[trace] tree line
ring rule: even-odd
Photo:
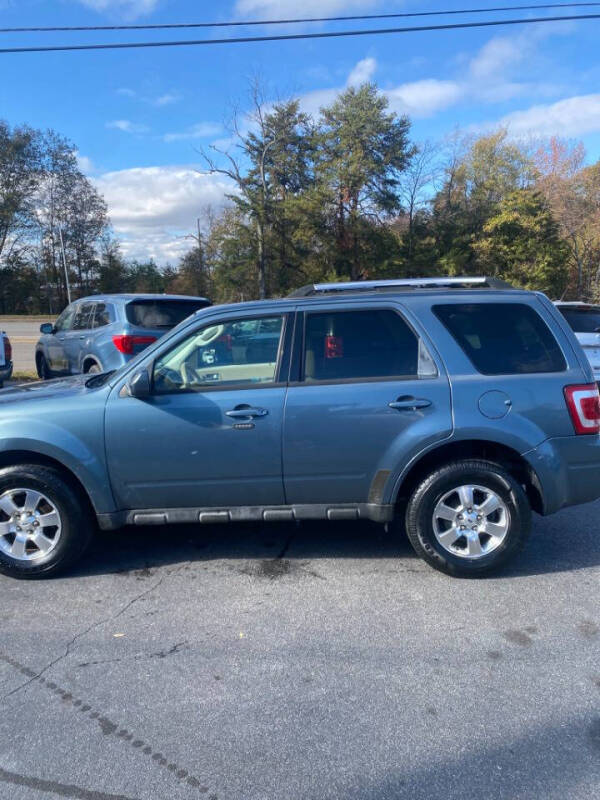
[[[305,283],[327,280],[486,274],[560,298],[600,301],[600,163],[587,165],[583,145],[558,139],[517,142],[502,128],[477,136],[456,132],[440,143],[410,141],[410,119],[392,112],[375,84],[348,89],[315,117],[304,113],[297,99],[267,105],[257,86],[252,87],[252,112],[233,122],[229,146],[221,150],[214,147],[198,152],[200,171],[227,176],[232,189],[223,207],[204,211],[193,244],[178,264],[160,268],[153,262],[126,261],[110,231],[105,202],[78,168],[74,146],[58,134],[0,125],[0,313],[58,312],[66,303],[63,248],[75,297],[96,292],[153,291],[207,295],[217,302],[283,295]]]

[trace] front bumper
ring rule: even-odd
[[[524,458],[528,461],[538,478],[543,499],[544,514],[551,514],[565,507],[577,505],[593,501],[600,498],[600,436],[573,436],[548,439],[536,448],[524,454]]]

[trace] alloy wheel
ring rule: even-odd
[[[33,489],[21,488],[12,488],[0,494],[0,552],[20,561],[34,561],[46,556],[55,549],[60,539],[62,527],[60,514],[55,504],[46,495]]]
[[[477,559],[487,555],[498,548],[507,536],[510,525],[510,516],[507,505],[497,493],[490,489],[482,486],[469,484],[457,487],[445,493],[437,503],[433,513],[433,529],[437,541],[448,553],[467,559]]]

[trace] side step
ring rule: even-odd
[[[394,506],[369,503],[359,504],[305,504],[286,506],[252,506],[221,508],[195,508],[139,509],[98,515],[99,526],[103,529],[112,529],[127,525],[145,526],[187,523],[214,524],[247,521],[282,522],[289,521],[312,520],[346,521],[362,519],[383,523],[393,520]]]

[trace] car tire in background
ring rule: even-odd
[[[91,541],[96,526],[86,502],[57,469],[36,464],[25,464],[0,469],[0,572],[9,576],[21,578],[48,577],[62,571],[75,562],[83,553]]]
[[[44,355],[38,354],[36,357],[36,366],[38,377],[42,380],[46,380],[51,379],[52,375],[50,370],[46,359]]]
[[[469,460],[449,463],[426,476],[419,484],[408,502],[406,513],[406,529],[408,537],[417,554],[435,568],[450,575],[462,577],[476,577],[491,573],[501,567],[522,549],[531,529],[531,509],[527,498],[520,484],[498,464],[481,460]]]

